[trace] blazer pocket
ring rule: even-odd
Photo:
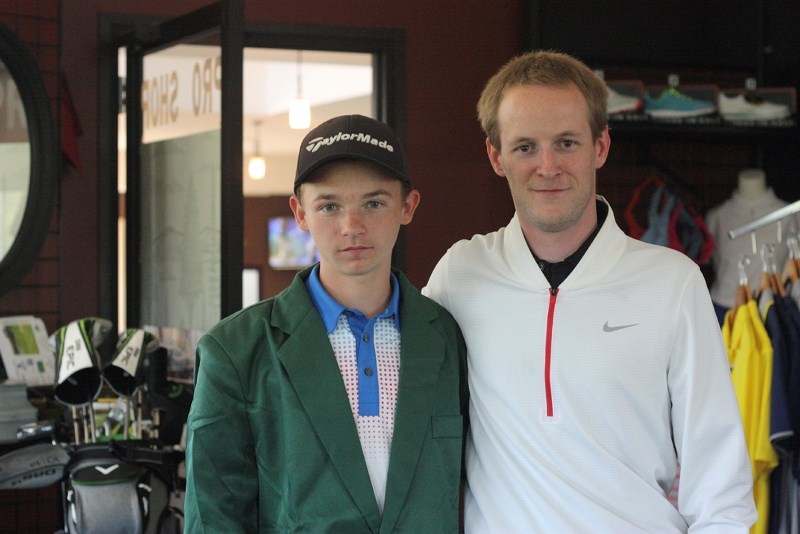
[[[225,422],[227,418],[223,415],[208,417],[189,418],[189,427],[194,430],[221,422]]]
[[[431,420],[432,426],[432,438],[461,438],[463,434],[463,416],[459,415],[448,415],[444,416],[432,416]]]

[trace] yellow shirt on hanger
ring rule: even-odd
[[[766,534],[768,527],[769,499],[770,495],[769,476],[778,463],[777,455],[770,441],[770,403],[773,355],[772,344],[760,315],[756,300],[751,300],[744,304],[727,312],[723,323],[722,332],[730,363],[733,383],[742,417],[746,441],[750,457],[754,483],[753,494],[759,518],[750,531],[754,534]]]

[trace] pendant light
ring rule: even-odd
[[[265,177],[266,169],[266,162],[260,150],[260,131],[261,121],[257,119],[254,123],[254,132],[255,150],[248,162],[248,174],[252,180],[260,180]]]
[[[309,101],[302,96],[302,50],[297,50],[297,97],[290,100],[289,117],[289,124],[292,129],[309,129],[311,118]]]

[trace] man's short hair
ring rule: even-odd
[[[493,76],[489,79],[482,92],[477,106],[478,116],[481,126],[494,147],[500,149],[500,134],[498,120],[498,110],[505,93],[510,87],[532,85],[559,87],[573,85],[582,93],[587,105],[589,122],[593,137],[596,141],[607,126],[607,106],[608,90],[606,84],[583,62],[568,54],[552,51],[533,51],[514,57],[508,62]]]

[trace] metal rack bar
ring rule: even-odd
[[[735,239],[753,231],[759,228],[778,221],[800,211],[800,201],[797,201],[778,209],[751,222],[728,232],[730,238]]]

